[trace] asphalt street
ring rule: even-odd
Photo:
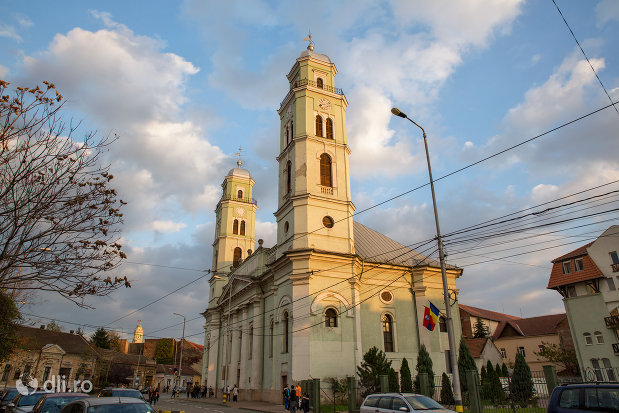
[[[163,410],[176,411],[181,410],[187,413],[248,413],[248,410],[206,403],[189,399],[171,399],[167,397],[161,397],[155,407],[160,411]]]

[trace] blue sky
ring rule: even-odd
[[[122,199],[127,199],[123,239],[130,258],[121,271],[134,281],[134,288],[89,301],[97,310],[82,310],[54,295],[39,295],[25,311],[91,325],[102,325],[199,276],[210,265],[214,212],[224,174],[234,165],[234,153],[242,145],[244,163],[256,180],[255,195],[259,203],[257,234],[268,246],[275,243],[276,165],[279,120],[276,111],[288,88],[285,76],[306,44],[303,39],[311,28],[317,52],[327,54],[338,68],[337,86],[343,88],[349,102],[347,119],[353,201],[359,211],[428,181],[420,131],[388,112],[396,105],[424,126],[428,134],[435,178],[604,106],[610,103],[551,1],[344,1],[340,2],[196,1],[68,1],[60,2],[7,0],[0,5],[0,78],[25,87],[47,79],[55,83],[67,99],[66,116],[83,120],[83,128],[121,136],[108,155]],[[610,108],[494,159],[436,183],[442,228],[445,233],[555,198],[619,179],[619,115]],[[517,315],[532,316],[563,311],[559,294],[545,289],[550,269],[549,261],[602,232],[610,222],[593,223],[585,229],[563,232],[562,243],[555,237],[534,238],[550,249],[474,266],[481,258],[459,253],[460,247],[446,243],[450,262],[465,267],[459,283],[461,303]],[[613,99],[619,99],[619,3],[611,0],[594,1],[556,0]],[[430,193],[426,187],[354,218],[408,245],[434,235]],[[207,283],[203,280],[114,325],[128,332],[141,318],[146,333],[172,323],[174,310],[195,318],[206,306]],[[509,254],[490,248],[476,253],[495,258]],[[190,334],[201,331],[198,319],[187,328]],[[157,334],[180,335],[178,326]],[[153,267],[143,263],[188,269]]]

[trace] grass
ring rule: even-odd
[[[321,403],[320,407],[321,413],[334,413],[333,404],[327,404]],[[346,404],[337,404],[336,407],[335,411],[338,412],[347,412],[348,410],[348,405]]]

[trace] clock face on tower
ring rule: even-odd
[[[331,104],[328,99],[322,98],[318,101],[318,105],[321,109],[326,110],[330,110],[331,106]]]
[[[245,209],[241,207],[237,207],[235,211],[237,215],[242,217],[245,213]]]

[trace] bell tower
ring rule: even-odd
[[[310,35],[308,48],[302,52],[288,74],[289,90],[278,111],[280,118],[280,152],[277,158],[279,166],[278,209],[275,213],[277,224],[278,257],[289,249],[304,249],[308,248],[343,253],[354,253],[353,225],[351,217],[355,208],[350,197],[349,160],[350,150],[347,144],[346,125],[346,110],[348,103],[341,89],[335,87],[334,78],[338,71],[327,55],[314,52],[314,46]]]

